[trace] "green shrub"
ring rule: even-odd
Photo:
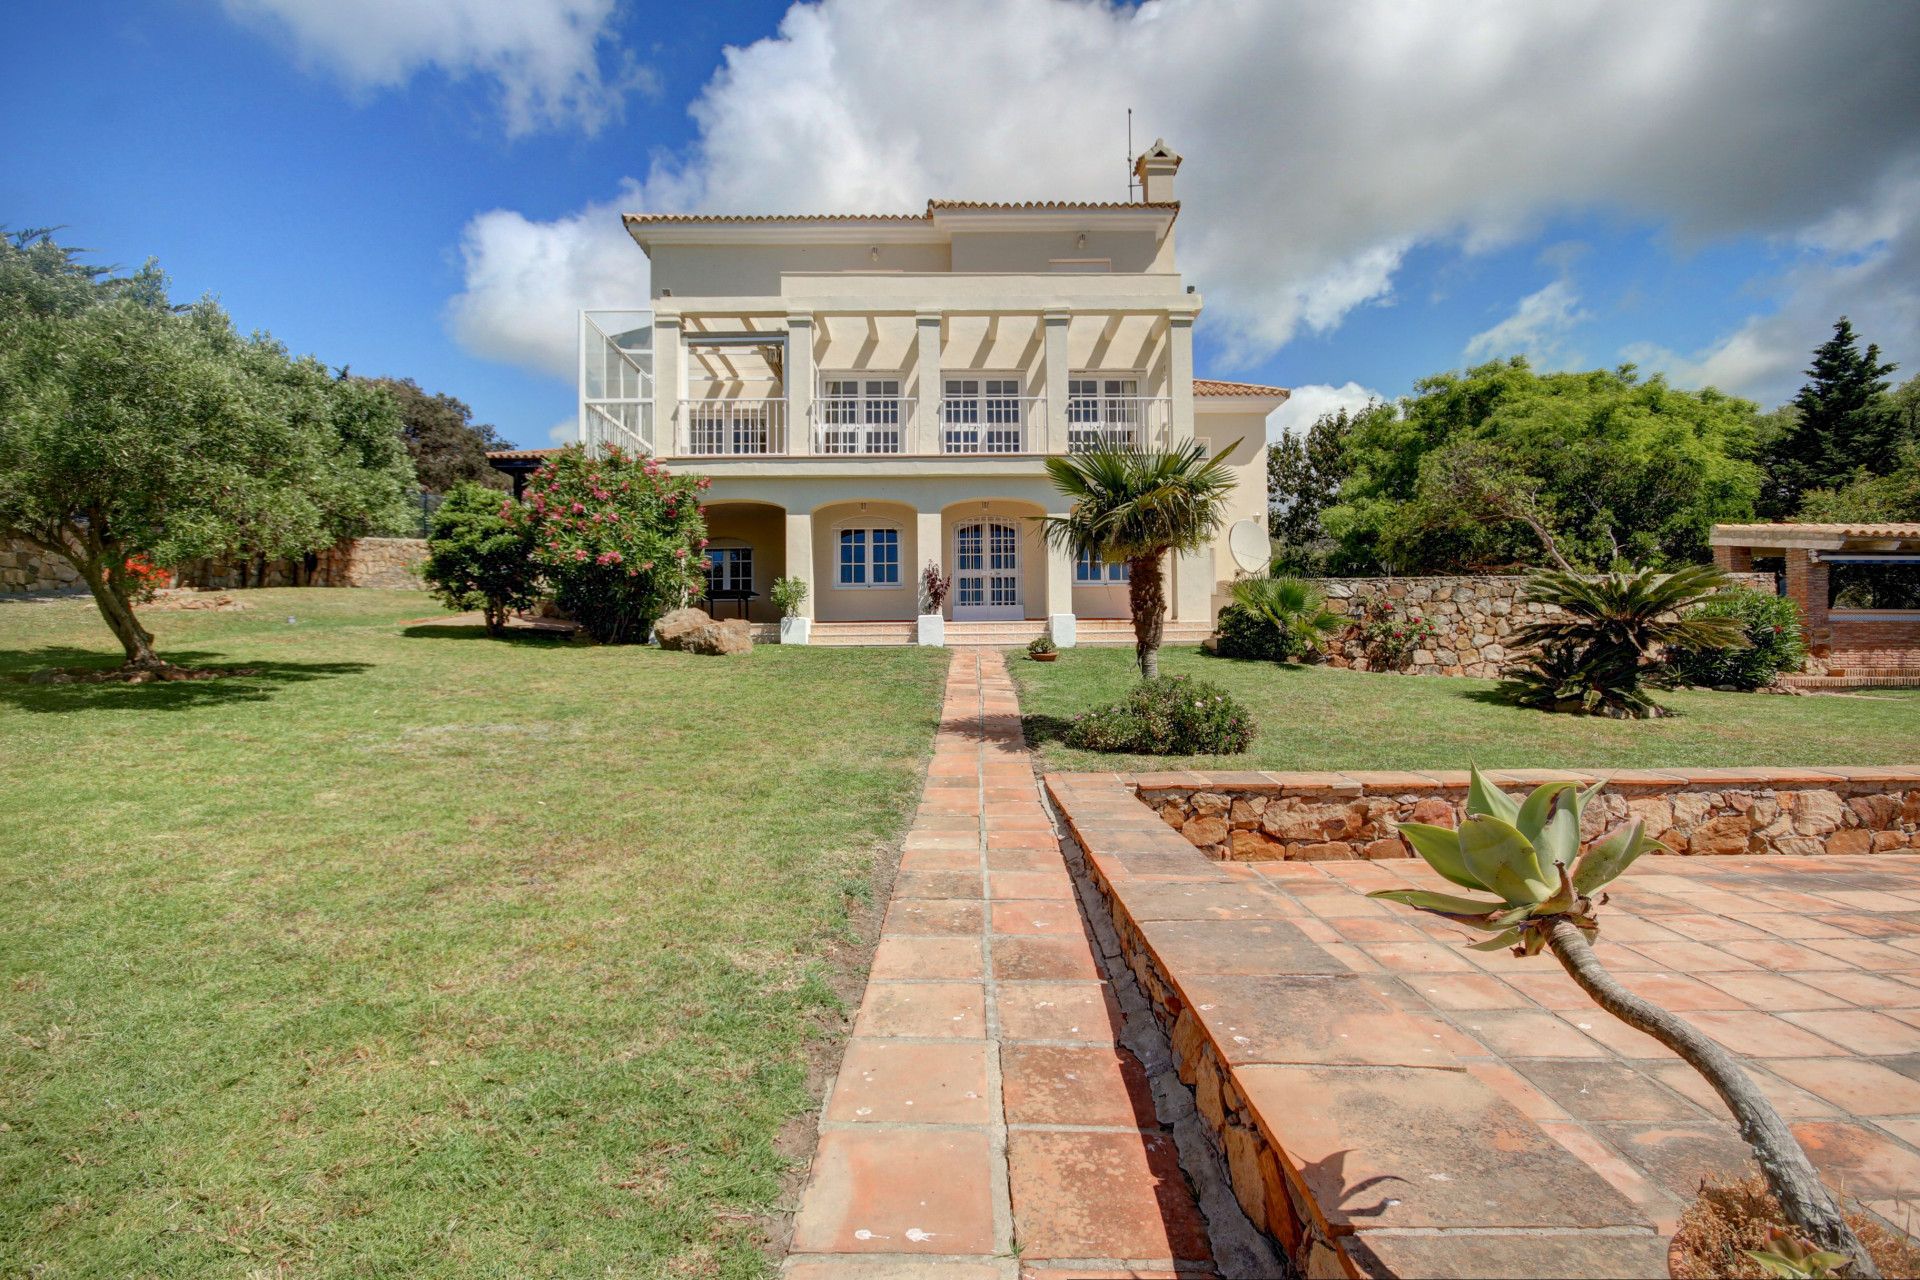
[[[1191,755],[1244,753],[1255,736],[1251,713],[1218,685],[1180,676],[1168,676],[1140,682],[1117,704],[1085,713],[1072,720],[1065,735],[1066,744],[1079,749],[1137,754]]]
[[[428,556],[421,572],[430,589],[448,608],[458,611],[482,609],[487,630],[495,635],[503,631],[508,613],[533,603],[537,573],[531,555],[532,539],[523,522],[514,519],[514,503],[499,492],[468,481],[454,486],[435,513],[428,539]]]
[[[597,456],[572,446],[550,460],[531,479],[515,516],[532,535],[533,555],[557,603],[595,639],[603,643],[644,642],[660,615],[681,605],[704,584],[707,540],[701,494],[711,483],[704,478],[671,475],[658,461],[610,449]]]
[[[780,611],[783,618],[798,617],[809,593],[809,586],[803,579],[793,576],[783,576],[772,584],[770,595],[773,603]]]
[[[1739,586],[1709,598],[1695,610],[1693,615],[1734,619],[1744,630],[1747,647],[1674,648],[1667,658],[1676,677],[1685,684],[1753,690],[1769,685],[1778,674],[1798,670],[1806,657],[1799,609],[1794,600],[1764,591]]]
[[[1327,638],[1340,628],[1342,619],[1326,609],[1325,597],[1317,588],[1295,577],[1241,579],[1232,585],[1233,602],[1223,608],[1216,626],[1219,633],[1218,652],[1225,657],[1287,661],[1314,655]]]

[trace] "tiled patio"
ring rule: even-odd
[[[1211,1275],[1207,1234],[1168,1137],[1158,1129],[1140,1063],[1116,1042],[1119,1009],[1084,929],[1070,877],[1034,778],[1004,657],[991,650],[955,650],[928,783],[903,859],[852,1038],[823,1110],[818,1150],[798,1208],[784,1275],[793,1280],[1012,1280],[1016,1277]]]

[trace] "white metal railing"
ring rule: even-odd
[[[821,454],[866,454],[895,455],[915,451],[908,447],[907,433],[914,418],[914,398],[895,395],[845,395],[816,397],[812,407],[814,452]]]
[[[655,445],[653,386],[653,330],[651,313],[644,310],[581,311],[579,330],[579,425],[582,444],[597,451],[609,445],[633,452],[652,453]]]
[[[1043,438],[1046,398],[983,394],[944,398],[939,405],[940,451],[947,454],[1008,454],[1040,451],[1038,445]]]
[[[1100,448],[1161,449],[1170,444],[1171,398],[1081,394],[1070,396],[1067,404],[1066,445],[1068,452],[1086,452]]]
[[[785,454],[786,450],[786,400],[782,398],[754,399],[711,398],[680,401],[678,453],[684,456],[727,456]]]

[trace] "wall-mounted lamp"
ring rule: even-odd
[[[877,262],[879,259],[879,251],[877,246],[870,247],[869,256],[870,262]]]
[[[665,297],[671,297],[673,294],[671,289],[662,289],[660,296]]]
[[[868,503],[863,501],[858,505],[862,514],[866,513],[868,509]]]
[[[1087,234],[1083,232],[1078,235],[1075,248],[1083,250],[1087,247]]]

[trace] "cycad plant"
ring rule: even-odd
[[[1556,606],[1560,614],[1531,622],[1513,633],[1513,644],[1535,651],[1504,673],[1516,701],[1548,710],[1629,718],[1649,718],[1666,713],[1647,693],[1648,681],[1658,675],[1657,659],[1663,648],[1743,648],[1747,643],[1741,626],[1732,618],[1687,612],[1695,605],[1730,584],[1716,567],[1696,565],[1669,572],[1652,570],[1586,575],[1555,570],[1534,575],[1523,590],[1522,601]]]
[[[1784,1121],[1731,1054],[1688,1023],[1628,990],[1603,967],[1590,942],[1600,929],[1595,909],[1607,901],[1602,889],[1658,843],[1646,836],[1640,819],[1611,831],[1581,853],[1579,836],[1583,809],[1605,783],[1583,790],[1571,782],[1543,784],[1521,803],[1491,784],[1475,769],[1458,830],[1407,821],[1398,828],[1407,845],[1445,879],[1466,889],[1491,893],[1493,900],[1420,890],[1380,890],[1369,896],[1397,901],[1493,936],[1472,946],[1477,951],[1511,950],[1523,958],[1549,949],[1572,979],[1607,1012],[1657,1040],[1697,1070],[1727,1104],[1790,1223],[1819,1249],[1841,1253],[1851,1260],[1853,1277],[1877,1276],[1877,1270]]]
[[[1048,544],[1076,554],[1090,553],[1105,561],[1125,561],[1129,569],[1129,600],[1139,666],[1143,679],[1155,679],[1166,605],[1162,568],[1166,553],[1194,551],[1206,546],[1221,526],[1234,481],[1224,459],[1240,442],[1236,441],[1209,459],[1202,445],[1193,442],[1164,453],[1110,448],[1048,458],[1046,465],[1055,488],[1072,503],[1067,515],[1038,517]]]
[[[1289,658],[1306,655],[1340,628],[1345,620],[1327,609],[1324,593],[1300,578],[1283,576],[1268,578],[1247,578],[1236,581],[1231,588],[1233,603],[1271,628],[1277,636],[1277,649]]]

